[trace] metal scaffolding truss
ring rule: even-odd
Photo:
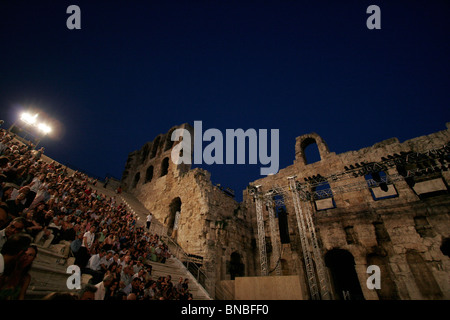
[[[260,194],[257,186],[254,194],[256,206],[257,223],[258,233],[258,244],[260,257],[261,271],[261,276],[267,276],[268,274],[267,258],[266,247],[265,234],[264,221],[262,203],[263,199]]]
[[[267,205],[273,252],[273,256],[278,259],[275,266],[277,276],[282,273],[279,265],[280,255],[280,246],[276,231],[274,208],[278,206],[282,206],[291,201],[295,211],[305,265],[307,280],[312,300],[325,299],[332,299],[330,283],[319,245],[313,218],[313,210],[312,201],[329,198],[337,194],[385,186],[404,179],[409,184],[417,177],[429,175],[448,170],[448,164],[450,160],[450,142],[441,147],[421,152],[403,152],[385,157],[380,162],[358,163],[344,167],[345,171],[324,177],[319,174],[311,177],[304,178],[304,182],[296,181],[296,176],[288,177],[288,185],[282,187],[275,185],[270,190],[263,194],[259,186],[248,186],[249,195],[253,196],[256,206],[258,233],[258,241],[261,265],[261,275],[268,275],[267,257],[265,237],[263,204]],[[362,176],[366,179],[348,183],[344,181],[357,178]],[[394,167],[398,173],[390,174],[386,171]],[[384,172],[385,176],[380,176],[379,172]],[[368,174],[372,174],[372,178],[367,178]],[[283,197],[274,197],[278,195]]]
[[[295,176],[288,178],[297,221],[306,270],[308,283],[310,290],[311,297],[313,300],[326,299],[330,299],[330,287],[325,267],[320,250],[311,213],[308,207],[304,210],[302,210],[299,194],[295,185]],[[318,272],[316,276],[315,270]]]
[[[271,239],[273,255],[276,259],[277,258],[274,262],[275,266],[274,265],[274,270],[276,273],[276,275],[281,275],[281,269],[280,262],[281,258],[280,245],[279,237],[277,236],[275,219],[274,204],[273,200],[269,198],[266,199],[266,204],[268,209],[269,217],[269,222],[271,235]]]

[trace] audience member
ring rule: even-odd
[[[0,250],[1,252],[3,246],[9,237],[10,237],[15,234],[21,233],[24,229],[26,224],[26,220],[22,217],[18,217],[14,219],[6,226],[6,228],[0,231]]]
[[[7,225],[9,220],[8,217],[8,208],[6,204],[7,203],[0,202],[0,230],[3,230]]]
[[[82,269],[81,269],[84,273],[89,274],[93,276],[92,281],[93,284],[96,284],[103,280],[104,273],[101,267],[101,261],[104,256],[105,256],[105,252],[104,250],[100,250],[100,252],[91,256],[86,267]]]
[[[13,234],[7,239],[2,248],[0,252],[0,276],[10,276],[12,272],[15,268],[18,260],[25,251],[31,242],[31,238],[29,236],[22,234]]]
[[[106,275],[102,281],[95,285],[97,287],[97,291],[95,294],[95,300],[104,300],[107,288],[109,288],[113,281],[114,281],[114,277],[111,275]]]
[[[25,252],[18,258],[15,268],[9,276],[0,276],[0,300],[24,300],[26,292],[30,283],[31,279],[29,272],[32,266],[33,261],[36,257],[38,250],[36,246],[29,246]]]
[[[79,300],[95,300],[95,293],[97,292],[98,288],[95,286],[89,283],[85,284],[83,284],[82,288],[79,294]]]

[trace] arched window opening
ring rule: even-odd
[[[152,148],[150,155],[150,159],[154,158],[157,154],[158,149],[159,145],[161,139],[160,136],[158,136],[153,143]]]
[[[315,139],[311,138],[308,138],[303,141],[301,146],[303,153],[305,164],[311,164],[316,162],[321,161],[321,158],[317,143]]]
[[[154,167],[151,165],[147,168],[146,173],[145,183],[151,182],[151,181],[153,177],[153,175]]]
[[[161,166],[161,173],[160,177],[164,176],[168,174],[169,162],[169,158],[167,157],[163,159]]]
[[[150,143],[146,143],[148,144],[145,144],[144,148],[143,148],[141,160],[141,164],[145,162],[145,160],[146,160],[151,148],[150,145]]]
[[[133,184],[133,188],[135,188],[137,185],[140,179],[140,172],[137,172],[134,178]]]
[[[172,134],[175,129],[176,128],[174,128],[170,130],[166,137],[165,146],[164,151],[170,150],[172,147],[174,143],[175,142],[171,140],[171,138]]]

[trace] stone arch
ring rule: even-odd
[[[305,162],[305,164],[311,164],[316,162],[321,161],[320,153],[316,142],[314,138],[308,138],[303,141],[301,146],[303,151],[303,155]]]
[[[416,284],[420,292],[425,299],[435,300],[442,298],[442,292],[432,273],[432,272],[420,254],[420,253],[414,250],[408,250],[406,253],[406,260],[413,276]]]
[[[329,268],[333,285],[334,286],[335,296],[342,300],[348,299],[355,300],[364,300],[364,298],[359,280],[355,268],[355,261],[353,256],[349,251],[342,249],[336,248],[329,251],[325,254],[325,265]]]
[[[166,136],[165,143],[164,151],[170,150],[173,147],[174,141],[171,140],[171,138],[172,134],[175,129],[176,128],[172,128],[167,134]]]
[[[296,155],[296,161],[299,161],[305,165],[318,161],[320,161],[329,154],[329,149],[325,142],[317,133],[312,133],[298,137],[297,136],[295,149]],[[307,159],[305,151],[309,147],[315,147],[311,145],[317,146],[318,156],[314,157],[316,161],[311,162]]]
[[[169,157],[165,157],[161,163],[161,170],[160,177],[162,177],[168,174],[169,164]]]
[[[158,149],[161,138],[161,136],[159,136],[154,140],[150,154],[150,159],[154,158],[157,154]]]
[[[141,160],[141,164],[144,163],[147,158],[149,153],[151,149],[151,143],[146,143],[144,146],[143,151],[142,149]]]
[[[137,185],[140,179],[140,172],[137,172],[135,175],[133,182],[132,188],[133,187],[134,189]]]
[[[153,177],[154,169],[153,165],[151,165],[147,168],[146,172],[145,181],[145,183],[151,182],[151,181]]]

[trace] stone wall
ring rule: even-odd
[[[332,196],[301,201],[302,210],[311,210],[318,235],[322,253],[331,282],[334,298],[341,299],[345,298],[341,291],[350,291],[350,298],[379,299],[450,299],[450,258],[440,248],[450,236],[450,198],[448,188],[450,177],[448,169],[450,133],[448,129],[400,143],[395,137],[363,149],[339,154],[330,151],[323,139],[315,133],[299,136],[295,143],[296,156],[293,165],[280,170],[277,174],[254,181],[249,185],[258,186],[263,194],[278,187],[284,199],[288,215],[290,243],[284,245],[282,257],[283,265],[283,275],[296,274],[303,276],[304,264],[295,210],[287,186],[289,177],[296,176],[295,180],[306,186],[319,175],[327,178],[328,186],[333,192]],[[384,167],[382,171],[389,177],[395,177],[394,182],[384,186],[378,185],[370,187],[366,181],[367,175],[351,175],[360,164],[387,164],[390,159],[441,148],[447,144],[446,155],[434,159],[436,167],[425,160],[418,165],[406,164],[406,169],[411,171],[423,169],[410,184],[400,176],[401,168],[394,165]],[[370,264],[380,265],[382,290],[369,290],[365,282],[370,275],[365,272]],[[256,212],[253,196],[244,191],[244,204],[253,217],[252,222],[257,231]],[[310,164],[305,157],[305,147],[315,144],[321,160]],[[272,244],[267,208],[264,208],[265,236],[268,249]],[[269,265],[273,266],[277,258],[268,253]],[[304,296],[308,296],[307,280],[303,279]],[[311,195],[318,196],[317,189],[307,188]],[[353,269],[348,272],[343,269],[344,261],[349,261],[346,270]],[[361,288],[351,283],[355,278]],[[257,251],[256,262],[260,261]]]
[[[298,275],[301,283],[301,296],[307,299],[311,297],[307,280],[296,212],[288,186],[288,177],[293,177],[301,187],[301,209],[312,213],[321,253],[330,282],[333,299],[450,299],[450,261],[447,248],[450,235],[450,198],[448,190],[450,175],[448,170],[450,130],[448,129],[402,142],[392,138],[363,149],[336,154],[316,132],[297,137],[295,145],[295,158],[292,165],[281,169],[278,173],[249,183],[254,186],[259,185],[263,193],[276,189],[278,203],[283,202],[287,213],[287,229],[276,223],[274,233],[270,231],[267,206],[263,206],[264,226],[269,275],[276,276],[275,267],[280,266],[282,276]],[[238,203],[211,182],[208,171],[185,164],[175,165],[171,160],[171,152],[177,144],[170,141],[170,134],[177,128],[184,128],[193,134],[193,129],[188,123],[172,128],[165,134],[161,134],[138,150],[130,153],[122,178],[123,188],[137,197],[154,216],[168,228],[169,233],[186,252],[203,258],[202,268],[219,291],[222,283],[233,280],[237,277],[257,276],[261,274],[255,203],[253,197],[243,190],[243,203]],[[371,290],[366,286],[368,265],[378,265],[381,272],[381,290]],[[447,144],[444,154],[432,159],[438,166],[420,158],[427,150],[440,149]],[[310,163],[304,150],[308,148],[317,148],[321,160]],[[180,211],[178,230],[172,233],[176,211]],[[289,237],[281,245],[280,229]],[[273,256],[276,243],[280,245],[280,256]],[[408,161],[399,166],[396,161],[407,156]]]
[[[209,172],[200,168],[191,169],[191,165],[185,164],[177,165],[171,161],[171,152],[179,142],[171,143],[171,135],[174,129],[181,128],[188,130],[193,138],[193,129],[188,123],[180,126],[171,128],[168,133],[159,135],[151,142],[146,143],[142,148],[129,154],[122,180],[124,190],[135,195],[138,200],[153,214],[155,219],[161,222],[168,228],[168,232],[186,253],[203,258],[203,268],[211,282],[212,287],[217,280],[230,279],[230,261],[232,253],[238,254],[243,268],[243,275],[254,269],[251,242],[252,231],[247,214],[233,198],[222,191],[219,187],[212,184]],[[177,231],[173,233],[176,211],[180,212]]]

